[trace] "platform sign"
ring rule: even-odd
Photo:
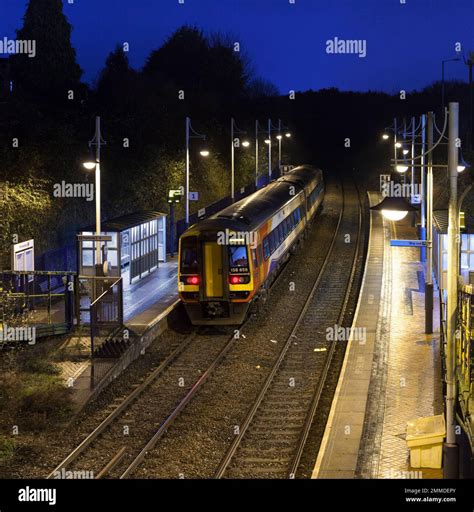
[[[421,204],[421,194],[412,194],[411,199],[411,203],[414,204]]]
[[[34,239],[12,245],[11,258],[11,266],[12,270],[17,271],[34,271]],[[29,282],[33,281],[34,276],[29,274],[28,279]]]
[[[398,240],[392,239],[390,242],[391,247],[392,246],[407,247],[423,247],[427,245],[427,241],[423,240]]]
[[[189,200],[192,201],[198,201],[199,197],[199,196],[198,192],[189,192]]]

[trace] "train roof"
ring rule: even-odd
[[[316,179],[322,180],[322,170],[308,165],[303,165],[296,168],[259,190],[222,210],[208,218],[197,223],[190,227],[189,231],[198,229],[204,231],[221,230],[228,228],[238,231],[248,231],[256,228],[273,215],[295,196],[289,192],[290,187],[295,186],[301,190]]]

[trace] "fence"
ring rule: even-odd
[[[81,324],[87,323],[82,313],[88,313],[89,318],[91,342],[91,354],[93,355],[97,348],[98,343],[104,343],[118,329],[122,327],[123,323],[123,283],[122,278],[115,279],[92,277],[79,277],[80,287],[82,290],[82,302],[80,297],[80,301],[79,310],[81,313]],[[87,298],[83,293],[87,288],[88,294]],[[89,297],[89,304],[84,300]]]
[[[0,276],[0,318],[4,331],[6,327],[35,327],[35,337],[40,337],[67,332],[72,326],[74,322],[74,313],[73,309],[74,299],[74,293],[73,281],[75,273],[63,271],[1,271]]]

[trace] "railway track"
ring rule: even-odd
[[[160,434],[153,439],[155,443],[171,424],[178,413],[198,391],[206,381],[211,373],[225,356],[235,342],[234,335],[224,334],[203,335],[208,329],[198,329],[187,336],[185,340],[173,349],[166,359],[154,370],[145,379],[48,475],[48,479],[54,478],[57,474],[67,470],[92,471],[97,479],[110,476],[125,464],[130,465],[127,460],[133,460],[132,465],[137,465],[145,453],[142,449],[142,439],[158,421]],[[169,414],[161,414],[161,418],[157,419],[162,410],[173,411]],[[104,467],[100,466],[108,460]]]
[[[223,329],[233,333],[226,338],[221,351],[203,365],[203,348],[208,341],[215,353],[215,345],[222,342],[212,329],[203,327],[195,330],[183,342],[176,346],[161,364],[140,384],[128,395],[121,402],[46,478],[51,479],[75,465],[79,471],[93,472],[94,478],[99,479],[116,476],[122,479],[130,476],[142,462],[148,452],[154,447],[174,421],[203,386],[212,373],[224,359],[237,340],[232,328]],[[162,418],[157,429],[144,447],[142,443],[134,442],[120,434],[121,425],[137,423],[133,415],[140,415],[135,411],[130,412],[141,396],[146,395],[137,412],[163,410],[163,402],[168,402],[168,414]],[[193,342],[195,346],[196,351],[188,353],[187,362],[179,359]],[[179,381],[184,383],[192,381],[192,385],[184,386],[179,390]],[[104,439],[113,428],[118,431],[109,438]],[[207,337],[202,332],[213,331],[213,335]],[[196,374],[196,369],[198,374],[194,379],[188,378],[190,373]],[[277,284],[284,272],[275,279],[273,286]],[[161,380],[166,376],[167,386],[163,386]],[[102,461],[106,466],[99,467],[98,461]],[[108,455],[109,459],[105,462],[104,452]],[[125,470],[117,471],[125,465]],[[242,331],[245,323],[240,327]],[[96,471],[91,471],[92,466]],[[116,451],[117,446],[121,447]]]
[[[136,475],[138,467],[144,465],[145,458],[155,447],[212,375],[229,353],[237,340],[233,333],[210,335],[197,330],[189,336],[138,386],[58,465],[48,478],[53,478],[58,472],[72,468],[94,470],[95,478],[129,478]],[[233,476],[234,464],[248,447],[249,434],[257,433],[260,426],[255,424],[258,418],[265,419],[266,406],[270,415],[279,415],[286,408],[285,417],[290,413],[298,417],[302,427],[311,425],[312,415],[307,410],[308,392],[296,403],[293,396],[290,401],[276,402],[272,413],[269,397],[273,397],[273,391],[286,382],[295,382],[293,389],[299,390],[308,373],[314,372],[314,358],[308,357],[308,347],[293,340],[300,338],[306,319],[313,314],[311,307],[312,303],[327,285],[327,271],[335,250],[347,249],[348,243],[343,248],[337,236],[350,227],[346,219],[347,205],[343,203],[334,232],[321,269],[289,338],[264,386],[264,392],[260,394],[257,406],[252,409],[241,426],[240,434],[231,445],[232,454],[220,466],[216,476]],[[271,432],[280,433],[279,444],[289,434],[276,424]],[[304,430],[298,426],[299,445],[304,448]],[[327,349],[319,345],[311,348],[312,355]],[[246,459],[255,470],[256,459],[251,454]],[[288,365],[288,354],[295,361],[300,361],[294,366]],[[311,405],[317,408],[317,402],[312,391]],[[130,434],[125,436],[122,429],[126,426],[130,428]],[[311,379],[303,385],[314,387],[315,383]],[[261,468],[253,472],[258,476],[263,474]],[[141,467],[141,475],[146,474],[146,468]],[[301,448],[295,448],[293,453],[298,454]],[[284,273],[283,271],[273,286],[280,280]],[[181,380],[185,382],[183,386],[176,384]],[[297,465],[297,459],[293,456],[293,463]]]
[[[238,433],[220,462],[214,478],[295,478],[313,420],[321,398],[337,344],[337,335],[333,341],[328,340],[328,332],[337,333],[337,325],[342,327],[361,246],[361,228],[362,220],[360,198],[354,185],[344,192],[344,201],[336,230],[327,254],[309,295],[293,328],[258,395],[241,424]],[[348,235],[352,239],[354,243],[348,243]]]

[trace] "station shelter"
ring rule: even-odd
[[[147,210],[125,215],[102,222],[101,227],[101,235],[109,237],[110,241],[101,241],[101,262],[107,261],[107,276],[112,277],[122,277],[124,288],[148,275],[158,268],[159,262],[166,262],[166,214],[161,212]],[[96,254],[96,242],[85,239],[78,247],[78,264],[79,274],[83,276],[95,276]],[[89,226],[78,233],[84,237],[95,234],[95,226]]]

